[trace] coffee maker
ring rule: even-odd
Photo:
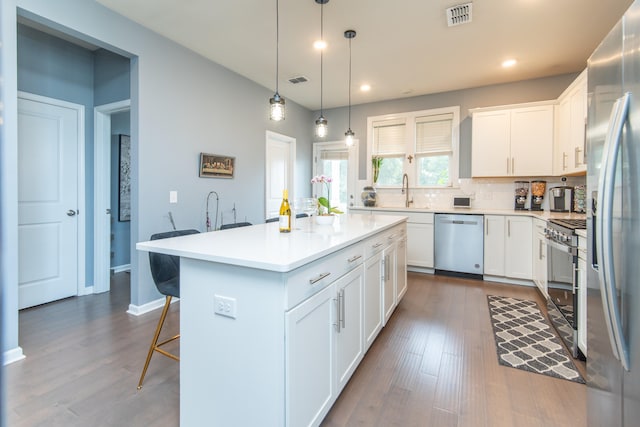
[[[573,199],[573,191],[572,187],[566,185],[550,188],[550,211],[555,212],[570,212]],[[563,184],[566,184],[566,177],[562,177]]]
[[[542,205],[544,198],[546,187],[546,181],[537,180],[531,182],[531,191],[532,197],[530,210],[535,211],[542,211]]]
[[[528,196],[529,188],[529,181],[515,181],[515,205],[514,210],[527,210],[526,205]]]

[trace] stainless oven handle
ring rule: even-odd
[[[612,217],[613,211],[615,178],[618,155],[621,144],[624,125],[627,119],[630,94],[626,92],[622,97],[616,100],[612,109],[603,149],[603,159],[598,184],[598,191],[597,200],[599,213],[596,217],[595,232],[596,236],[596,253],[598,261],[598,274],[607,329],[614,356],[619,359],[624,369],[629,370],[629,361],[628,348],[623,335],[620,311],[617,301],[617,287],[613,259],[613,236]]]

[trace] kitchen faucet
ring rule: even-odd
[[[403,176],[402,187],[402,191],[401,189],[402,194],[405,194],[405,207],[408,208],[413,201],[414,200],[409,200],[409,192],[408,175],[405,173]],[[405,184],[406,182],[406,186],[405,188]]]

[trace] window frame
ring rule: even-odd
[[[371,159],[374,152],[374,123],[389,121],[405,121],[405,150],[403,164],[403,173],[407,174],[410,188],[433,189],[456,188],[459,177],[460,114],[460,106],[446,107],[376,116],[367,117],[367,180],[372,183],[372,172]],[[416,127],[418,119],[430,116],[444,115],[445,114],[452,114],[451,147],[449,162],[449,181],[447,185],[433,186],[417,185],[419,173],[416,152]],[[377,184],[378,188],[400,188],[402,185],[383,185]],[[434,153],[422,157],[438,156],[445,153]],[[411,162],[407,159],[411,155]]]

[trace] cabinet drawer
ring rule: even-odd
[[[341,250],[336,253],[318,260],[310,264],[290,272],[285,279],[286,292],[285,310],[289,310],[298,304],[316,293],[339,278],[352,269],[359,265],[364,261],[365,249],[363,242],[360,242]]]
[[[378,235],[372,237],[364,241],[365,253],[365,259],[367,259],[386,248],[394,242],[403,238],[406,236],[406,224],[400,224]]]

